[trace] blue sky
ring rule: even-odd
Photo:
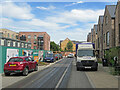
[[[99,21],[98,20],[99,15],[103,15],[104,14],[105,6],[108,5],[113,5],[117,3],[111,2],[84,2],[80,1],[78,2],[7,2],[7,3],[5,2],[1,4],[0,3],[0,8],[2,8],[2,10],[0,10],[0,13],[2,14],[2,18],[1,16],[0,20],[2,24],[0,27],[1,28],[6,28],[17,32],[22,31],[47,32],[51,37],[51,41],[56,41],[54,42],[59,43],[60,40],[63,40],[68,37],[69,38],[72,40],[76,40],[83,41],[87,40],[87,35],[90,30],[93,26],[95,24]]]

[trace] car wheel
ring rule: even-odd
[[[97,71],[98,69],[99,68],[95,68],[94,71]]]
[[[38,65],[36,65],[34,71],[38,71]]]
[[[25,68],[23,72],[23,75],[26,76],[27,76],[29,71],[28,72],[28,68]]]
[[[5,73],[5,76],[10,76],[10,73]]]

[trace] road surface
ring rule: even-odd
[[[5,88],[93,88],[86,75],[84,71],[76,71],[75,63],[75,59],[73,58],[64,58],[64,59],[43,70],[42,71],[38,71],[38,72],[30,76],[26,76],[26,78],[18,82],[7,87]]]

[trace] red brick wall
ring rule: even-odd
[[[36,35],[38,37],[40,35],[44,37],[44,50],[50,50],[50,36],[45,32],[19,32],[19,37],[21,37],[23,35],[27,36],[26,37],[26,42],[31,41],[31,49],[34,49],[34,46],[37,46],[37,44],[34,44],[34,41],[37,41],[37,39],[34,39],[34,35]],[[31,39],[28,39],[28,35],[31,35]]]

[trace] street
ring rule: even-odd
[[[76,71],[75,63],[75,59],[73,58],[64,58],[64,59],[43,70],[43,71],[38,72],[20,81],[5,88],[92,88],[92,86],[89,81],[84,71]]]

